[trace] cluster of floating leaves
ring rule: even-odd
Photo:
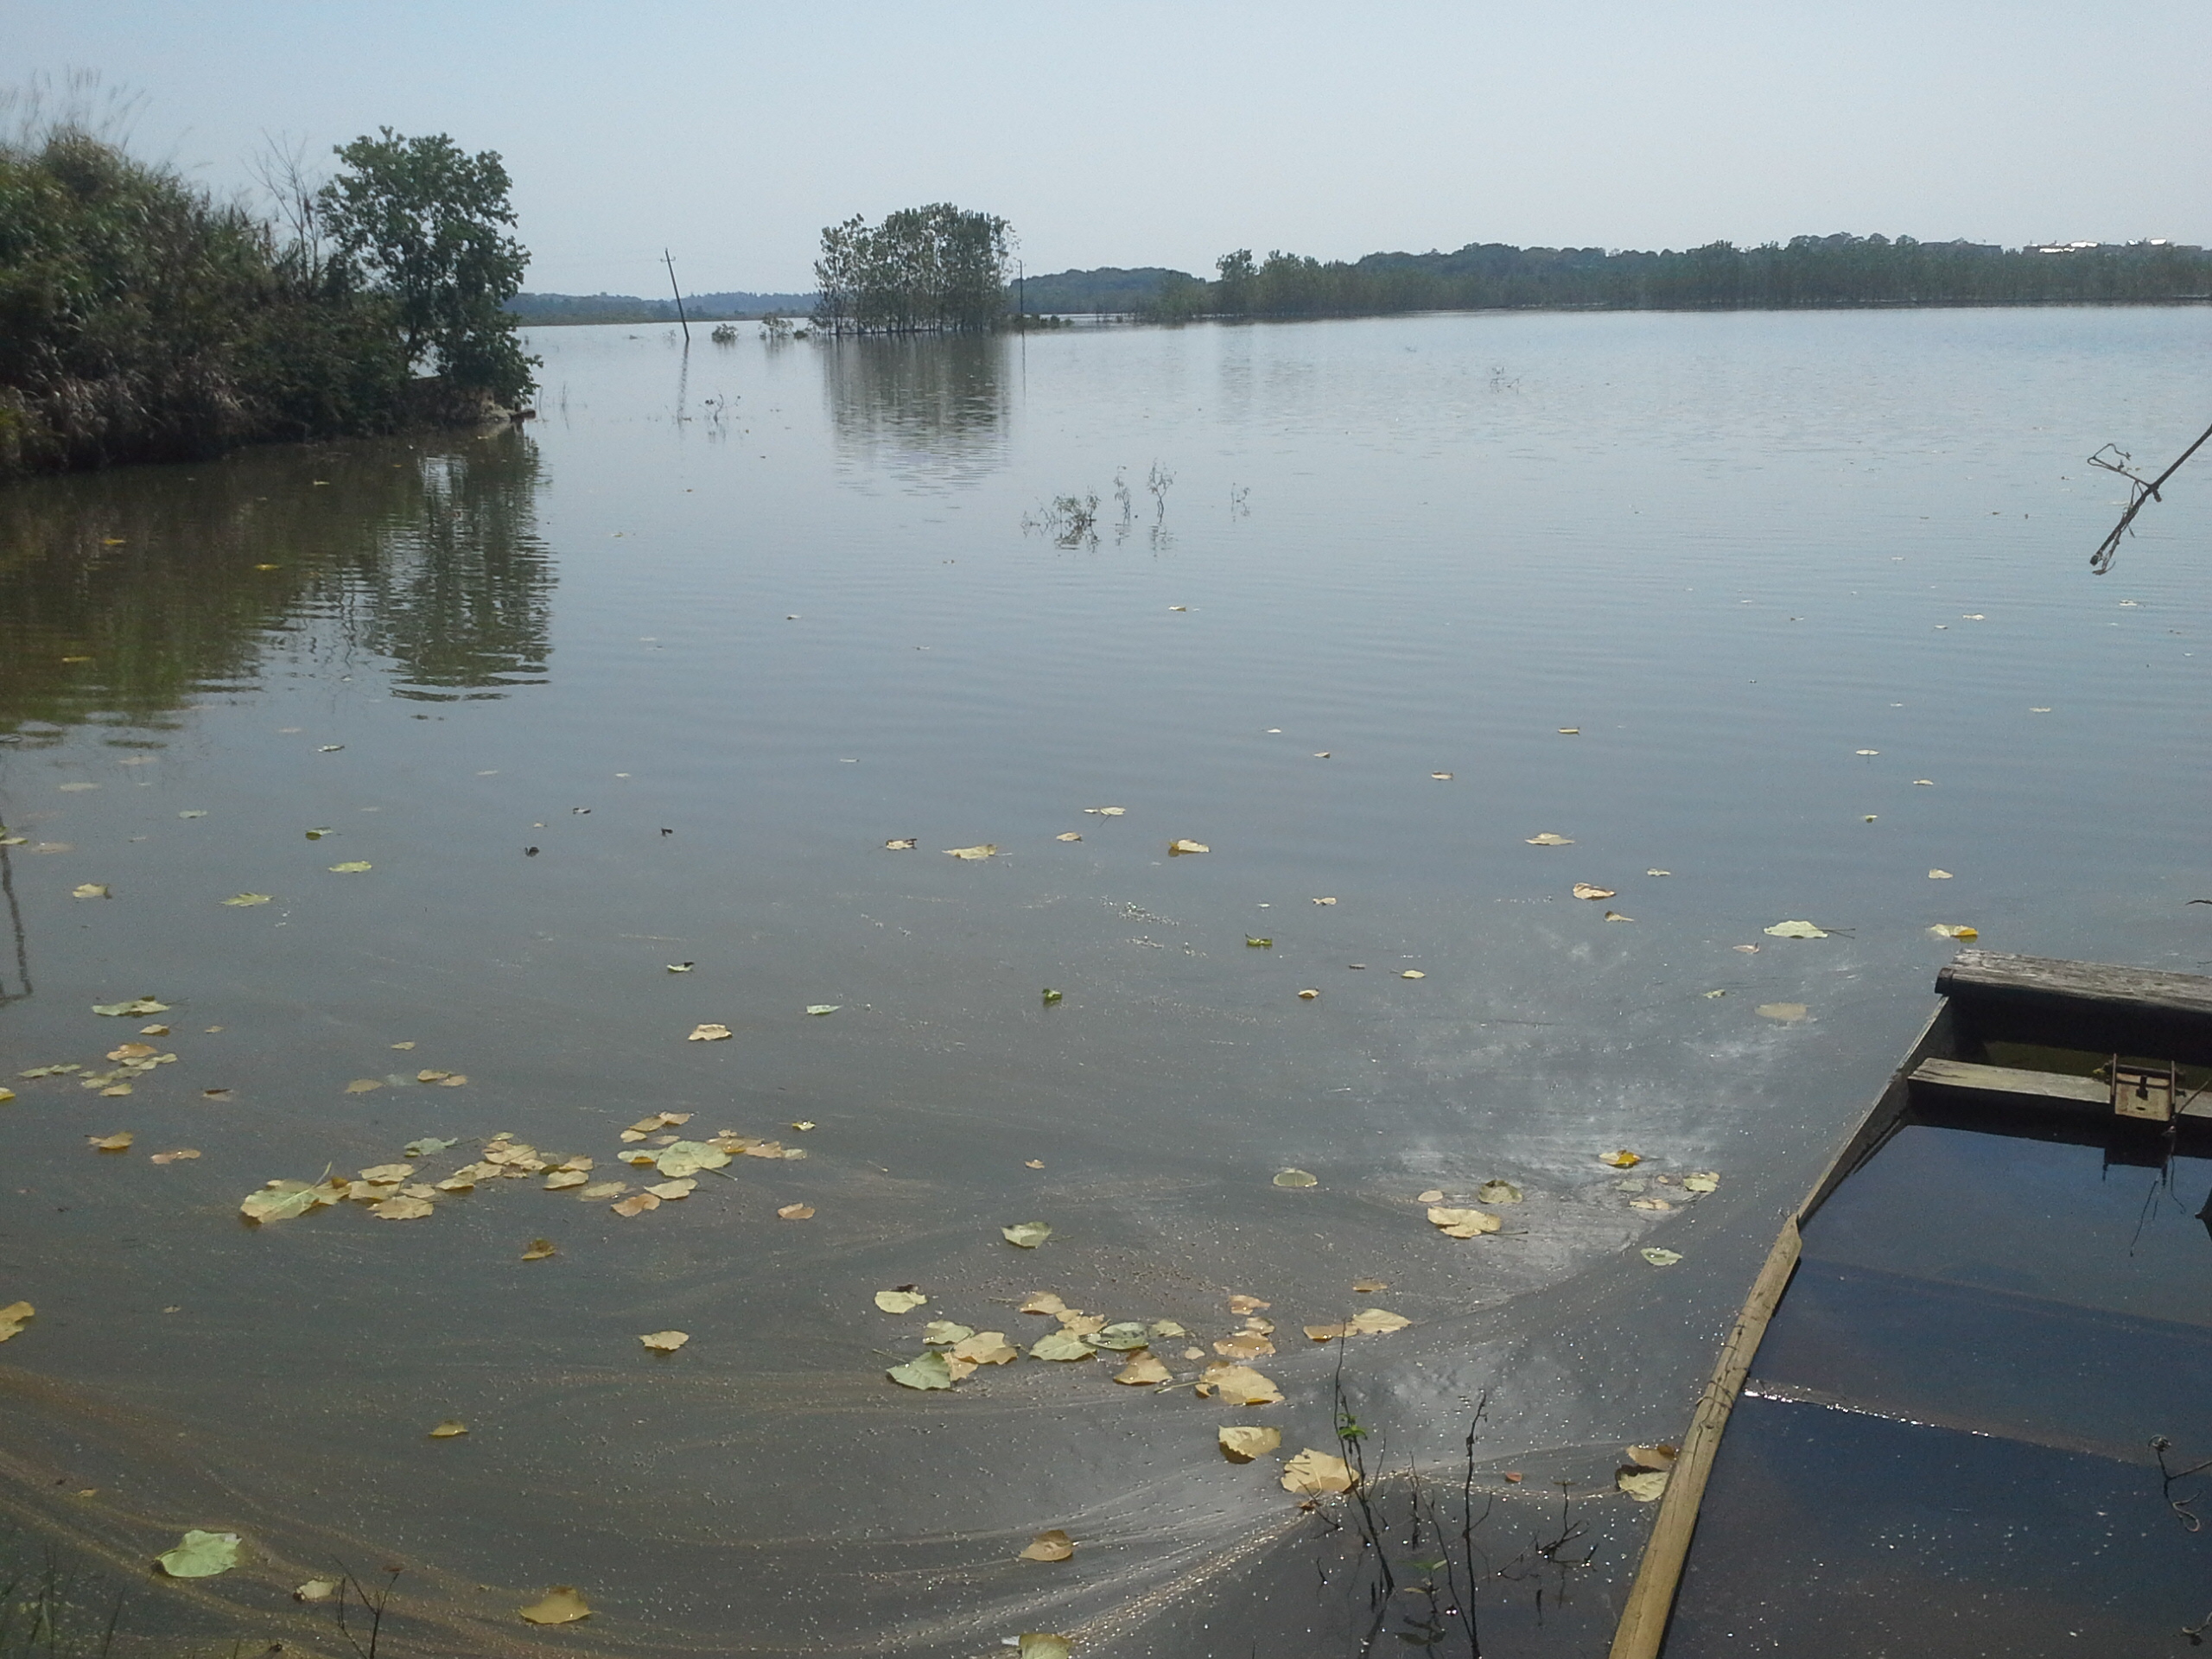
[[[1028,1343],[1027,1358],[1048,1363],[1110,1363],[1112,1383],[1162,1390],[1188,1385],[1194,1397],[1241,1410],[1283,1402],[1282,1388],[1250,1362],[1276,1354],[1277,1325],[1265,1316],[1272,1304],[1241,1292],[1228,1298],[1228,1310],[1242,1323],[1210,1344],[1174,1319],[1122,1319],[1072,1306],[1055,1292],[1036,1291],[1024,1298],[1016,1310],[1022,1315],[1052,1319],[1054,1327]],[[951,1389],[985,1366],[1012,1365],[1023,1357],[1020,1342],[1001,1330],[981,1330],[951,1319],[933,1318],[922,1327],[923,1352],[886,1369],[889,1380],[918,1392]],[[1281,1479],[1285,1490],[1308,1497],[1348,1491],[1355,1479],[1340,1459],[1309,1448],[1287,1461]],[[1303,1325],[1304,1336],[1317,1344],[1388,1334],[1407,1328],[1413,1321],[1387,1309],[1370,1307],[1340,1320]],[[1244,1465],[1279,1449],[1282,1436],[1276,1427],[1238,1423],[1217,1428],[1218,1451],[1228,1462]],[[874,1293],[874,1305],[882,1313],[902,1318],[930,1306],[930,1296],[918,1286],[906,1285]],[[1073,1548],[1064,1533],[1043,1534],[1022,1555],[1035,1561],[1067,1560]],[[1363,1281],[1355,1289],[1371,1293],[1385,1287]]]
[[[327,1173],[318,1181],[275,1179],[241,1202],[240,1215],[256,1224],[292,1219],[317,1209],[350,1201],[365,1205],[378,1220],[427,1219],[447,1199],[493,1182],[541,1178],[541,1191],[571,1193],[586,1202],[606,1202],[615,1215],[632,1219],[695,1193],[700,1173],[721,1170],[740,1155],[777,1160],[804,1159],[805,1150],[727,1129],[707,1140],[686,1139],[678,1132],[693,1114],[661,1111],[637,1121],[620,1131],[620,1162],[664,1178],[657,1181],[597,1179],[598,1161],[594,1156],[545,1152],[504,1131],[480,1143],[475,1157],[433,1181],[419,1166],[461,1143],[454,1138],[423,1137],[406,1144],[401,1161],[364,1167],[353,1179]],[[522,1259],[542,1260],[556,1254],[551,1241],[534,1239]],[[805,1205],[786,1205],[778,1214],[786,1219],[810,1217],[814,1211]]]

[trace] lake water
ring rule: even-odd
[[[1417,1469],[1456,1516],[1471,1454],[1484,1651],[1583,1655],[1601,1649],[1651,1512],[1612,1491],[1624,1446],[1675,1437],[1772,1233],[1924,1020],[1953,924],[1993,948],[2197,970],[2212,960],[2202,775],[2211,471],[2183,474],[2105,578],[2085,568],[2122,494],[2082,458],[2112,438],[2160,467],[2201,425],[2212,310],[2043,310],[1791,315],[1484,315],[908,342],[679,343],[665,330],[544,330],[541,417],[524,430],[266,452],[0,490],[0,869],[12,938],[0,951],[0,1298],[38,1311],[0,1353],[0,1455],[16,1522],[137,1585],[124,1628],[159,1643],[336,1640],[297,1583],[400,1565],[388,1651],[983,1655],[1025,1630],[1071,1632],[1082,1655],[1351,1654],[1371,1618],[1355,1512],[1284,1491],[1282,1456],[1335,1451],[1338,1388],[1375,1471]],[[662,1111],[807,1154],[737,1158],[649,1213],[499,1178],[399,1221],[349,1202],[254,1228],[238,1205],[264,1183],[390,1165],[422,1136],[455,1142],[414,1163],[435,1184],[500,1135],[639,1187],[621,1131]],[[1176,1387],[1116,1386],[1122,1359],[983,1366],[948,1392],[892,1383],[933,1317],[1034,1344],[1056,1321],[1016,1310],[1038,1290],[1094,1314],[1187,1327],[1153,1344]],[[1265,1300],[1282,1404],[1235,1409],[1188,1385],[1242,1324],[1232,1294]],[[184,1585],[143,1576],[187,1527],[240,1533],[242,1567]],[[1465,1205],[1493,1179],[1521,1190],[1492,1236],[1443,1237],[1418,1194]],[[582,1592],[591,1621],[536,1635],[515,1613],[557,1583]],[[1325,1346],[1300,1331],[1373,1306],[1413,1324]],[[1224,1423],[1279,1426],[1281,1452],[1236,1466],[1216,1448]],[[125,1041],[177,1058],[89,1089]],[[1073,1535],[1070,1562],[1014,1559],[1049,1528]],[[928,1305],[888,1315],[874,1293],[912,1284]],[[1088,532],[1051,504],[1097,496]]]

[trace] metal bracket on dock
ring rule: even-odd
[[[2179,1069],[2170,1062],[2163,1065],[2126,1063],[2116,1053],[2109,1064],[2112,1110],[2116,1116],[2158,1123],[2170,1123],[2173,1119],[2180,1096]]]

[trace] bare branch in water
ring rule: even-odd
[[[2155,479],[2146,480],[2133,469],[2131,455],[2110,442],[2086,459],[2089,464],[2126,478],[2131,484],[2131,498],[2123,513],[2091,557],[2090,565],[2094,574],[2103,575],[2110,569],[2122,538],[2132,533],[2132,522],[2146,502],[2161,499],[2160,488],[2212,435],[2210,426]]]

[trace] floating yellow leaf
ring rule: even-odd
[[[1065,832],[1057,836],[1055,839],[1063,842],[1079,842],[1083,838],[1080,834],[1074,832]]]
[[[1347,1324],[1352,1334],[1387,1334],[1408,1326],[1413,1322],[1403,1316],[1380,1308],[1369,1308],[1359,1312]]]
[[[803,1203],[795,1203],[779,1208],[777,1211],[778,1217],[787,1220],[802,1220],[812,1218],[817,1212],[813,1207]]]
[[[1655,1198],[1631,1198],[1630,1207],[1655,1211],[1669,1211],[1675,1206],[1665,1199]]]
[[[223,905],[232,907],[249,907],[271,903],[271,895],[256,893],[241,893],[222,901]]]
[[[1929,930],[1931,935],[1961,941],[1976,939],[1979,936],[1978,930],[1970,925],[1936,925]]]
[[[135,1138],[133,1132],[121,1131],[101,1136],[87,1136],[88,1144],[105,1154],[125,1151],[131,1146]]]
[[[686,1178],[669,1180],[649,1185],[644,1191],[664,1201],[677,1201],[687,1198],[699,1185],[695,1179]]]
[[[372,867],[370,862],[364,861],[349,861],[327,867],[332,873],[357,873],[369,871]]]
[[[717,1023],[701,1023],[688,1035],[687,1041],[714,1041],[728,1039],[734,1034],[728,1026]]]
[[[1273,1354],[1277,1351],[1267,1336],[1259,1332],[1248,1331],[1233,1334],[1230,1337],[1216,1342],[1213,1345],[1215,1353],[1236,1359],[1249,1359]]]
[[[1021,1249],[1035,1249],[1051,1236],[1053,1230],[1046,1224],[1032,1221],[1003,1227],[1001,1231],[1007,1243]]]
[[[1001,1365],[1014,1363],[1019,1357],[1019,1350],[1010,1344],[1003,1332],[992,1331],[976,1332],[956,1341],[950,1350],[950,1357],[974,1365]]]
[[[641,1344],[650,1350],[658,1352],[673,1352],[686,1344],[690,1338],[688,1333],[675,1330],[664,1330],[639,1337]]]
[[[1478,1209],[1433,1206],[1427,1210],[1427,1218],[1446,1236],[1459,1239],[1466,1239],[1498,1231],[1502,1226],[1502,1218]]]
[[[1272,1303],[1247,1294],[1233,1293],[1227,1299],[1227,1305],[1231,1313],[1240,1315],[1248,1315],[1271,1309]]]
[[[887,1376],[904,1387],[922,1390],[950,1389],[956,1380],[950,1364],[944,1354],[932,1351],[923,1353],[912,1360],[887,1369]]]
[[[0,1309],[0,1342],[5,1342],[19,1333],[22,1328],[35,1315],[35,1307],[28,1300],[18,1300]]]
[[[1278,1187],[1294,1188],[1312,1187],[1318,1185],[1318,1179],[1308,1172],[1294,1168],[1287,1168],[1278,1173],[1273,1179],[1273,1184]]]
[[[435,1426],[429,1433],[429,1438],[454,1438],[466,1435],[468,1432],[467,1425],[459,1420],[446,1420]]]
[[[1279,1448],[1282,1433],[1279,1428],[1252,1426],[1223,1426],[1217,1431],[1217,1443],[1224,1457],[1232,1463],[1243,1464]]]
[[[1320,995],[1319,988],[1300,988],[1297,995],[1300,999],[1307,1001],[1317,1000]]]
[[[918,847],[918,838],[912,837],[888,839],[884,844],[886,850],[912,850]]]
[[[1355,1281],[1351,1287],[1354,1293],[1361,1294],[1377,1294],[1389,1288],[1387,1282],[1371,1279]]]
[[[1502,1179],[1492,1179],[1484,1183],[1478,1191],[1477,1197],[1480,1202],[1496,1205],[1518,1204],[1523,1201],[1523,1195],[1520,1189],[1511,1183]]]
[[[296,1600],[310,1603],[326,1600],[331,1598],[340,1587],[339,1581],[321,1580],[310,1580],[296,1586],[291,1593]]]
[[[1930,868],[1927,874],[1929,880],[1945,880],[1955,879],[1953,873],[1939,868]]]
[[[1030,1349],[1031,1357],[1039,1360],[1068,1362],[1090,1358],[1096,1350],[1080,1337],[1065,1330],[1052,1332],[1038,1340]]]
[[[662,1201],[658,1196],[648,1191],[636,1193],[619,1200],[609,1206],[613,1212],[626,1218],[632,1218],[658,1208]]]
[[[1168,852],[1171,856],[1208,853],[1211,850],[1209,845],[1187,838],[1179,838],[1169,842]]]
[[[149,1161],[158,1166],[163,1166],[178,1161],[197,1160],[203,1154],[197,1149],[184,1148],[151,1154]]]
[[[901,1314],[927,1304],[928,1297],[911,1286],[894,1289],[880,1291],[874,1294],[874,1301],[879,1309],[888,1313]]]
[[[579,1200],[597,1201],[613,1198],[626,1192],[628,1184],[617,1180],[597,1183],[587,1187],[578,1193]]]
[[[1681,1184],[1685,1190],[1694,1194],[1710,1193],[1717,1190],[1719,1180],[1717,1173],[1711,1172],[1694,1172],[1684,1177]]]
[[[1828,933],[1811,922],[1803,920],[1785,920],[1764,929],[1767,935],[1778,938],[1811,939],[1829,938]]]
[[[1218,1397],[1228,1404],[1248,1407],[1280,1402],[1284,1397],[1276,1384],[1253,1368],[1243,1364],[1217,1363],[1208,1365],[1195,1386],[1200,1397]]]
[[[404,1163],[390,1163],[365,1168],[359,1172],[360,1180],[374,1184],[393,1184],[405,1180],[413,1173],[412,1166]]]
[[[91,1010],[97,1014],[111,1017],[137,1017],[169,1012],[171,1007],[151,996],[143,996],[125,1001],[92,1006]]]
[[[1543,832],[1527,839],[1527,844],[1541,847],[1560,847],[1575,844],[1571,839],[1552,832]]]
[[[1434,780],[1449,780],[1452,779],[1454,774],[1447,771],[1434,771],[1428,775]]]
[[[1245,942],[1248,948],[1271,948],[1274,942],[1272,938],[1263,937],[1246,936]]]
[[[1609,923],[1632,923],[1636,919],[1618,912],[1609,910],[1605,913],[1603,920]]]
[[[207,1578],[230,1570],[238,1564],[240,1539],[238,1535],[193,1529],[185,1532],[179,1545],[155,1558],[157,1564],[167,1576],[180,1579]]]
[[[1632,1167],[1643,1161],[1642,1155],[1624,1148],[1610,1154],[1601,1155],[1599,1160],[1613,1167],[1624,1169]]]
[[[1058,1562],[1071,1559],[1074,1552],[1069,1535],[1064,1530],[1055,1529],[1038,1534],[1029,1545],[1020,1552],[1020,1558],[1043,1562]]]
[[[371,1205],[369,1213],[378,1219],[397,1221],[427,1217],[433,1213],[434,1205],[423,1198],[409,1196],[395,1196]]]
[[[1173,1381],[1172,1375],[1166,1364],[1147,1351],[1141,1350],[1131,1354],[1122,1369],[1115,1374],[1112,1380],[1117,1383],[1135,1386],[1163,1384]]]
[[[72,897],[79,899],[105,899],[111,897],[111,889],[104,884],[83,883],[73,889]]]
[[[541,1625],[561,1624],[577,1621],[590,1617],[591,1610],[584,1599],[570,1586],[555,1586],[538,1602],[518,1610],[518,1615],[524,1621]]]
[[[543,1190],[555,1191],[580,1187],[588,1183],[589,1176],[587,1173],[580,1171],[556,1170],[548,1175],[543,1185]]]
[[[1046,1292],[1031,1293],[1020,1306],[1017,1311],[1025,1313],[1047,1315],[1054,1315],[1067,1311],[1065,1303],[1055,1294]]]
[[[1624,1466],[1617,1471],[1616,1488],[1638,1503],[1648,1503],[1655,1501],[1662,1496],[1669,1478],[1668,1471],[1643,1469],[1632,1465]]]
[[[1017,1659],[1070,1659],[1071,1647],[1069,1638],[1058,1633],[1025,1632],[1019,1636]]]
[[[1804,1020],[1808,1015],[1808,1006],[1801,1003],[1783,1002],[1759,1004],[1754,1011],[1760,1016],[1784,1023],[1794,1023]]]
[[[718,1146],[704,1142],[678,1140],[663,1149],[654,1160],[659,1173],[671,1178],[680,1178],[691,1175],[701,1170],[720,1169],[730,1162],[730,1154]]]
[[[1646,1261],[1656,1267],[1666,1267],[1679,1262],[1682,1258],[1679,1253],[1659,1247],[1646,1247],[1639,1252]]]
[[[1309,1448],[1287,1459],[1281,1480],[1285,1490],[1300,1495],[1316,1496],[1349,1491],[1357,1480],[1344,1459]]]
[[[998,850],[995,843],[982,843],[969,847],[945,849],[945,855],[964,861],[978,861],[997,855]]]
[[[556,1247],[550,1240],[541,1237],[533,1239],[521,1254],[520,1259],[525,1261],[535,1261],[550,1258],[556,1254]]]
[[[1110,817],[1126,815],[1126,809],[1120,806],[1104,806],[1094,808],[1082,809],[1086,814]]]
[[[1606,899],[1617,896],[1616,890],[1604,888],[1586,882],[1575,882],[1571,890],[1573,897],[1580,899],[1593,900]]]

